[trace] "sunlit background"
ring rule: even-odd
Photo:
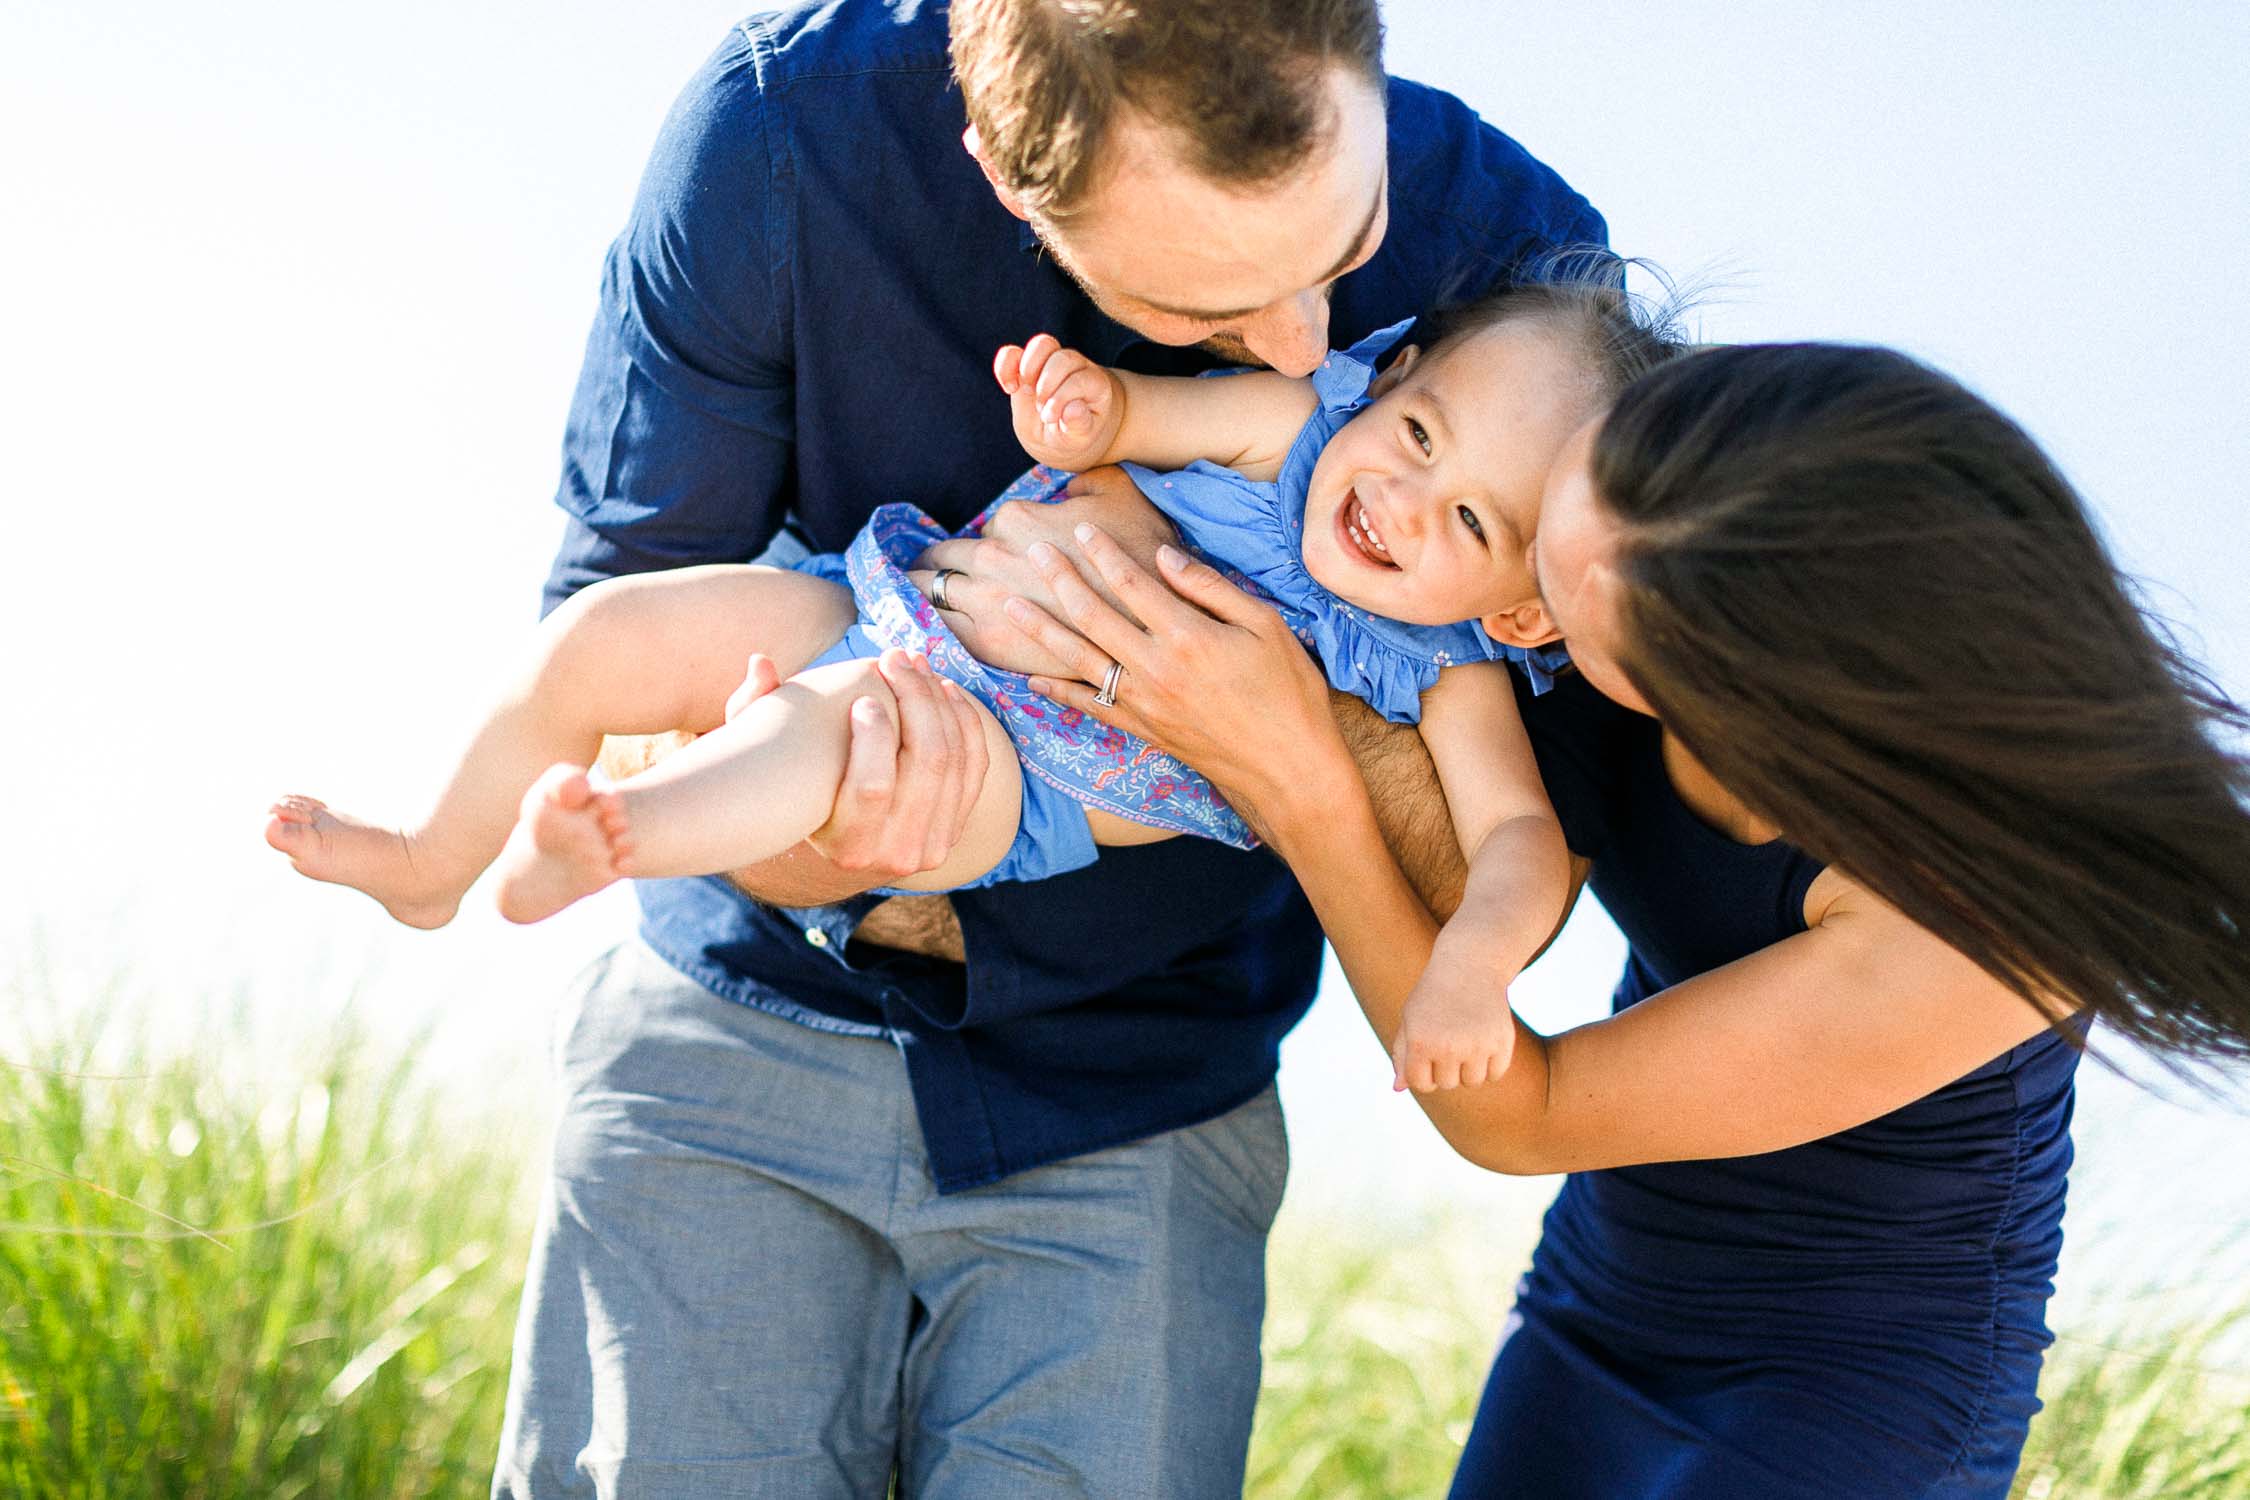
[[[301,881],[258,840],[265,802],[298,789],[371,813],[412,803],[525,635],[559,521],[550,504],[561,427],[606,243],[622,222],[647,146],[671,97],[738,14],[739,1],[181,5],[21,6],[0,23],[0,270],[5,579],[0,585],[0,769],[11,792],[0,872],[0,967],[39,966],[62,995],[118,997],[154,1021],[201,1026],[212,1008],[316,1024],[349,1008],[382,1025],[428,1026],[431,1065],[476,1087],[540,1094],[556,995],[577,965],[630,928],[631,901],[614,892],[532,932],[505,927],[474,894],[464,920],[436,936],[401,932],[359,896]],[[2024,422],[2092,498],[2119,554],[2235,694],[2250,694],[2250,405],[2243,396],[2250,311],[2250,6],[1644,3],[1599,7],[1391,0],[1393,70],[1455,90],[1563,173],[1607,214],[1617,248],[1724,284],[1699,315],[1707,339],[1842,338],[1895,343],[1958,374]],[[2096,1257],[2216,1267],[2206,1248],[2250,1223],[2250,1122],[2236,1105],[2164,1100],[2089,1067],[2063,1281],[2066,1303]],[[1338,982],[1291,1041],[1283,1077],[1297,1152],[1292,1204],[1398,1216],[1465,1202],[1519,1227],[1553,1182],[1505,1183],[1457,1164],[1403,1099]],[[1590,908],[1518,991],[1537,1025],[1597,1014],[1621,959],[1616,933]]]

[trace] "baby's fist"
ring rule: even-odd
[[[1111,456],[1109,450],[1122,423],[1124,396],[1112,372],[1075,350],[1065,348],[1050,335],[1041,332],[1022,346],[1006,345],[996,355],[993,372],[1002,390],[1009,395],[1014,429],[1023,448],[1034,460],[1058,468],[1076,471],[1097,466]]]

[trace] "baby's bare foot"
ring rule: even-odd
[[[298,871],[316,880],[347,885],[374,897],[398,922],[430,930],[445,925],[456,913],[462,889],[417,860],[414,844],[399,830],[374,825],[334,811],[315,798],[291,794],[272,806],[264,837],[271,846],[289,856]]]
[[[584,767],[558,764],[543,774],[524,797],[518,822],[496,864],[498,909],[506,919],[520,923],[536,922],[614,882],[623,872],[619,856],[630,849],[620,801],[615,791],[595,791]]]

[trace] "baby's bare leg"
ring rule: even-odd
[[[543,622],[532,658],[482,722],[429,814],[411,827],[389,828],[337,813],[312,798],[292,797],[275,806],[266,837],[310,877],[354,886],[379,900],[402,922],[432,928],[450,919],[464,891],[501,850],[522,811],[526,790],[557,762],[580,768],[592,763],[604,735],[708,730],[723,722],[725,705],[751,652],[762,652],[793,673],[838,638],[854,617],[848,592],[834,584],[785,570],[743,565],[688,568],[611,580],[581,591]]]
[[[513,921],[536,921],[622,875],[653,878],[718,873],[758,862],[793,846],[828,820],[846,767],[852,704],[865,697],[895,713],[895,701],[872,661],[853,661],[800,674],[729,721],[610,791],[592,791],[582,775],[555,768],[534,787],[499,863],[500,910]],[[936,889],[962,884],[988,871],[1007,851],[1020,821],[1021,775],[1014,749],[996,720],[980,708],[978,717],[987,741],[989,769],[960,841],[944,865],[914,883]]]

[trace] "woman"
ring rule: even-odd
[[[2250,1049],[2250,767],[2213,743],[2246,719],[2140,618],[2069,487],[2019,429],[1947,378],[1882,349],[1783,346],[1710,351],[1654,371],[1573,439],[1549,480],[1533,552],[1543,598],[1581,668],[1578,680],[1524,709],[1578,866],[1632,943],[1612,1018],[1543,1040],[1519,1026],[1515,1062],[1496,1082],[1422,1098],[1455,1149],[1496,1171],[1570,1173],[1524,1282],[1455,1482],[1455,1496],[2005,1496],[2032,1415],[2062,1211],[2073,1066],[2088,1019],[2179,1057],[2237,1059]],[[1146,630],[1107,606],[1047,548],[1039,566],[1081,639],[1017,603],[1010,616],[1089,682],[1125,665],[1116,723],[1176,750],[1248,809],[1300,877],[1385,1045],[1427,958],[1436,925],[1392,864],[1309,667],[1263,607],[1175,555],[1152,580],[1097,532],[1085,552]],[[1055,697],[1090,707],[1090,688],[1042,681]]]

